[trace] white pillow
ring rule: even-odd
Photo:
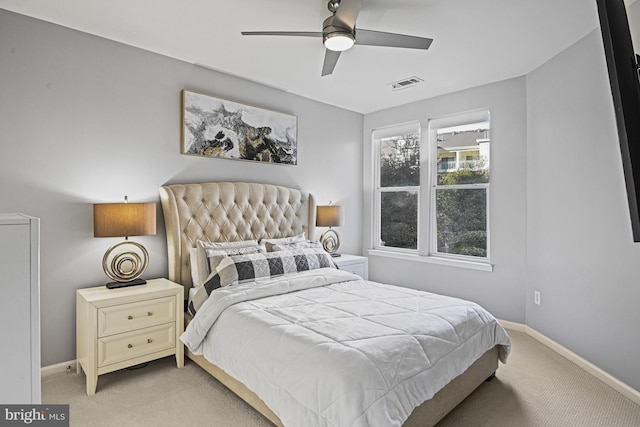
[[[255,246],[260,246],[260,243],[256,240],[233,241],[223,242],[206,242],[201,240],[197,240],[198,245],[204,248],[227,249],[232,249],[248,247]]]
[[[200,272],[198,261],[198,248],[194,247],[189,249],[190,263],[191,276],[192,280],[192,284],[193,288],[201,286],[204,282],[204,280],[207,276],[201,279]]]
[[[323,249],[322,245],[318,242],[307,241],[306,241],[289,242],[291,243],[266,244],[267,252],[286,251],[309,248],[318,248]]]
[[[271,252],[274,251],[274,245],[286,245],[294,243],[302,242],[306,241],[304,232],[296,236],[280,238],[275,238],[261,239],[260,243],[265,246],[267,252]]]

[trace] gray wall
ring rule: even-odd
[[[638,368],[640,311],[637,306],[640,299],[640,244],[632,243],[631,230],[615,121],[601,36],[598,29],[527,76],[528,146],[527,155],[528,184],[527,211],[527,253],[528,267],[526,309],[526,323],[633,387],[640,391],[640,372]],[[640,31],[640,1],[629,7],[630,24]],[[533,305],[533,290],[541,291],[541,306]],[[636,39],[636,48],[640,47],[640,40]]]
[[[362,115],[334,107],[145,51],[5,11],[0,9],[0,212],[24,212],[41,218],[41,286],[42,362],[44,366],[75,359],[75,291],[79,288],[100,285],[108,280],[102,271],[101,260],[106,249],[121,239],[95,239],[92,234],[92,204],[96,202],[118,202],[126,193],[131,201],[158,201],[158,187],[168,183],[231,180],[257,181],[296,187],[315,194],[319,203],[335,202],[345,205],[345,225],[340,228],[343,252],[357,254],[361,251],[362,181]],[[200,158],[180,155],[180,92],[183,87],[244,103],[292,114],[298,117],[298,166],[265,165],[252,162]],[[160,206],[157,236],[133,238],[149,249],[151,261],[145,278],[167,276],[166,244]]]
[[[521,77],[458,92],[366,115],[364,122],[364,159],[372,159],[371,131],[377,128],[416,120],[441,117],[462,112],[488,108],[491,115],[491,178],[490,199],[491,261],[494,266],[494,272],[487,272],[414,261],[407,261],[378,256],[370,256],[370,277],[377,281],[400,284],[418,289],[465,298],[477,302],[501,319],[524,323],[524,296],[526,213],[526,121],[525,78]],[[364,249],[372,248],[370,232],[372,219],[372,207],[370,193],[372,182],[372,168],[370,160],[364,165],[365,212]]]

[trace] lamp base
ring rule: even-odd
[[[128,286],[144,283],[139,283],[135,282],[145,271],[148,265],[149,257],[147,250],[141,244],[126,240],[112,246],[105,254],[103,258],[103,269],[106,275],[117,283],[132,283]],[[123,286],[113,286],[117,288]]]
[[[343,256],[339,253],[336,252],[329,254],[333,257],[339,257]]]
[[[105,285],[109,289],[113,289],[132,286],[142,285],[147,283],[146,280],[142,279],[135,279],[135,280],[124,282],[110,282]]]
[[[321,235],[319,240],[324,250],[333,256],[334,253],[336,253],[340,245],[340,240],[337,232],[331,228],[330,228]]]

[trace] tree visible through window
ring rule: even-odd
[[[376,145],[376,229],[374,239],[374,247],[411,252],[424,256],[435,255],[457,258],[489,259],[489,233],[490,127],[488,110],[448,118],[428,120],[428,135],[421,136],[418,123],[374,131],[374,141]]]
[[[408,249],[417,249],[418,207],[420,176],[420,140],[418,132],[380,139],[379,177],[380,199],[380,233],[381,245],[389,247]]]

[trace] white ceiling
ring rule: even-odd
[[[357,45],[342,54],[332,76],[320,77],[324,53],[321,39],[302,37],[241,36],[240,31],[280,30],[285,31],[322,31],[322,21],[330,15],[325,0],[159,0],[0,0],[0,8],[20,13],[258,82],[319,101],[362,113],[367,113],[446,93],[526,74],[598,27],[596,0],[365,0],[357,21],[357,28],[400,33],[433,38],[434,42],[427,51]],[[420,85],[394,92],[387,84],[415,75],[424,80]]]

